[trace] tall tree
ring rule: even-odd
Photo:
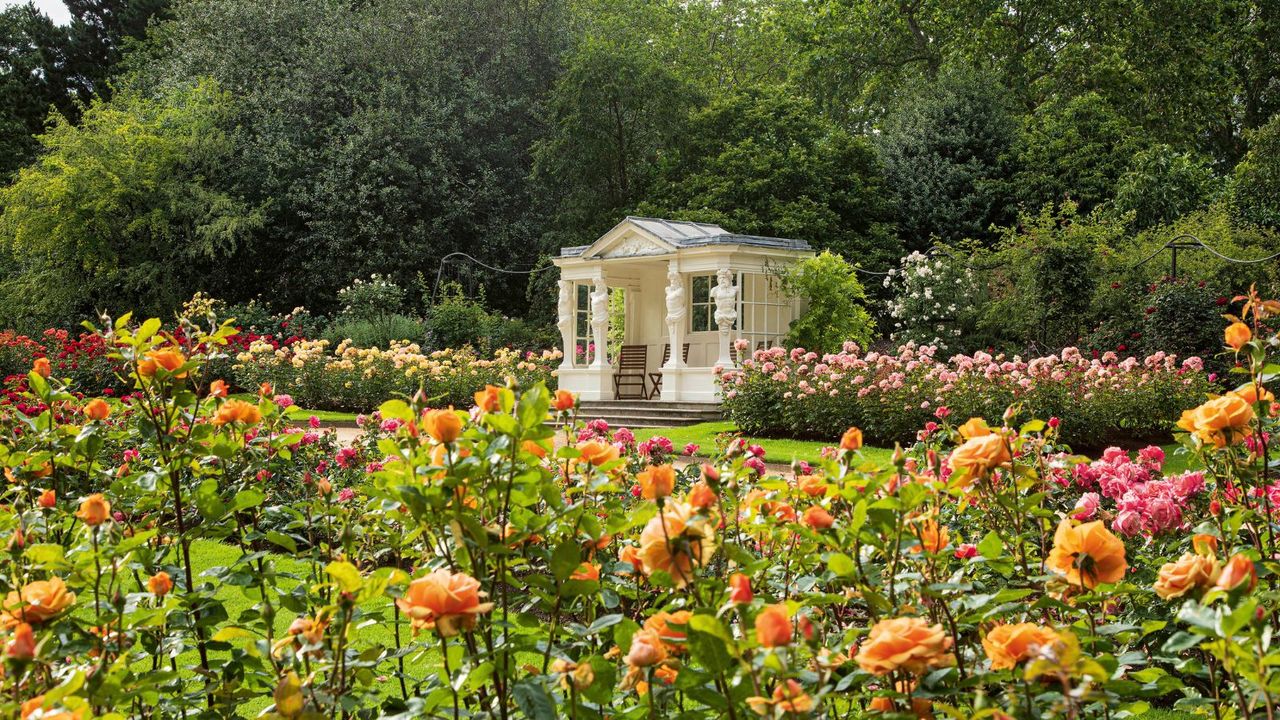
[[[78,117],[77,99],[87,98],[87,88],[80,84],[67,58],[69,39],[65,28],[58,27],[32,4],[8,7],[0,12],[0,180],[6,179],[34,157],[39,147],[36,136],[44,131],[51,110],[69,117]]]
[[[951,241],[967,238],[991,238],[990,227],[1009,220],[1012,203],[1008,179],[1013,170],[1010,160],[1017,126],[1004,90],[983,72],[961,66],[945,67],[934,79],[914,81],[887,115],[875,140],[885,166],[887,183],[896,203],[896,216],[901,236],[908,249],[920,250],[929,246],[935,238]]]

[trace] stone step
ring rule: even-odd
[[[579,410],[579,417],[590,417],[606,415],[621,416],[635,415],[640,416],[660,416],[683,417],[718,418],[723,415],[719,409],[708,409],[702,410],[667,408],[657,408],[641,406],[613,407],[603,407],[581,406]]]
[[[624,399],[622,400],[612,400],[582,401],[579,406],[584,409],[624,409],[629,410],[638,409],[661,410],[685,410],[707,412],[720,412],[721,407],[719,403],[660,401],[650,401],[635,399]]]

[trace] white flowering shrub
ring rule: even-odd
[[[974,272],[962,262],[946,254],[931,256],[916,251],[903,258],[899,268],[892,268],[884,280],[884,286],[895,290],[893,298],[888,302],[889,332],[892,340],[898,344],[911,343],[934,346],[944,350],[956,349],[957,342],[973,325],[979,292]]]
[[[399,312],[404,302],[405,293],[403,288],[389,278],[375,273],[371,275],[368,280],[356,279],[349,285],[339,290],[338,297],[341,304],[340,318],[350,320],[370,320]]]

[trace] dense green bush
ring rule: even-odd
[[[852,266],[841,257],[828,251],[792,265],[784,273],[781,280],[782,290],[790,296],[804,299],[806,306],[805,311],[791,322],[785,341],[787,345],[811,348],[820,352],[833,352],[838,350],[845,341],[852,341],[865,348],[871,342],[874,324],[865,306],[866,296]]]
[[[423,323],[415,318],[398,314],[384,314],[365,318],[339,319],[326,329],[323,336],[335,347],[344,341],[355,347],[362,348],[371,348],[384,347],[395,341],[419,343],[425,339],[426,329]]]

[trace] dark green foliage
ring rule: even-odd
[[[816,248],[828,248],[877,268],[897,259],[901,251],[888,223],[892,210],[885,197],[880,165],[869,140],[852,136],[818,114],[812,104],[783,90],[740,92],[717,99],[691,117],[687,132],[680,137],[664,164],[661,180],[640,213],[719,223],[733,232],[808,240]]]
[[[1182,357],[1196,355],[1211,361],[1221,350],[1223,321],[1221,315],[1227,308],[1217,306],[1217,297],[1206,281],[1184,280],[1164,283],[1148,296],[1148,305],[1142,308],[1142,346],[1176,354]],[[1219,366],[1218,371],[1227,369]]]
[[[1206,159],[1187,153],[1181,153],[1162,143],[1138,153],[1117,184],[1115,195],[1115,208],[1121,213],[1132,213],[1134,226],[1139,230],[1172,222],[1192,211],[1202,209],[1207,206],[1222,184],[1212,171]]]
[[[1248,135],[1250,147],[1248,152],[1234,171],[1235,189],[1235,200],[1239,215],[1244,221],[1280,229],[1280,114],[1276,114],[1267,124]]]
[[[1015,138],[1016,124],[1008,97],[991,76],[967,68],[951,66],[929,81],[916,81],[905,89],[899,102],[884,119],[877,143],[885,168],[886,181],[897,207],[900,235],[907,249],[926,249],[934,237],[947,241],[990,236],[989,227],[1009,220],[1010,200],[1008,178],[1012,168],[1008,159]]]
[[[397,314],[386,314],[369,318],[353,319],[341,319],[336,321],[325,330],[324,335],[332,348],[347,340],[352,346],[363,348],[385,348],[393,342],[423,343],[426,336],[426,329],[422,322],[414,318]]]

